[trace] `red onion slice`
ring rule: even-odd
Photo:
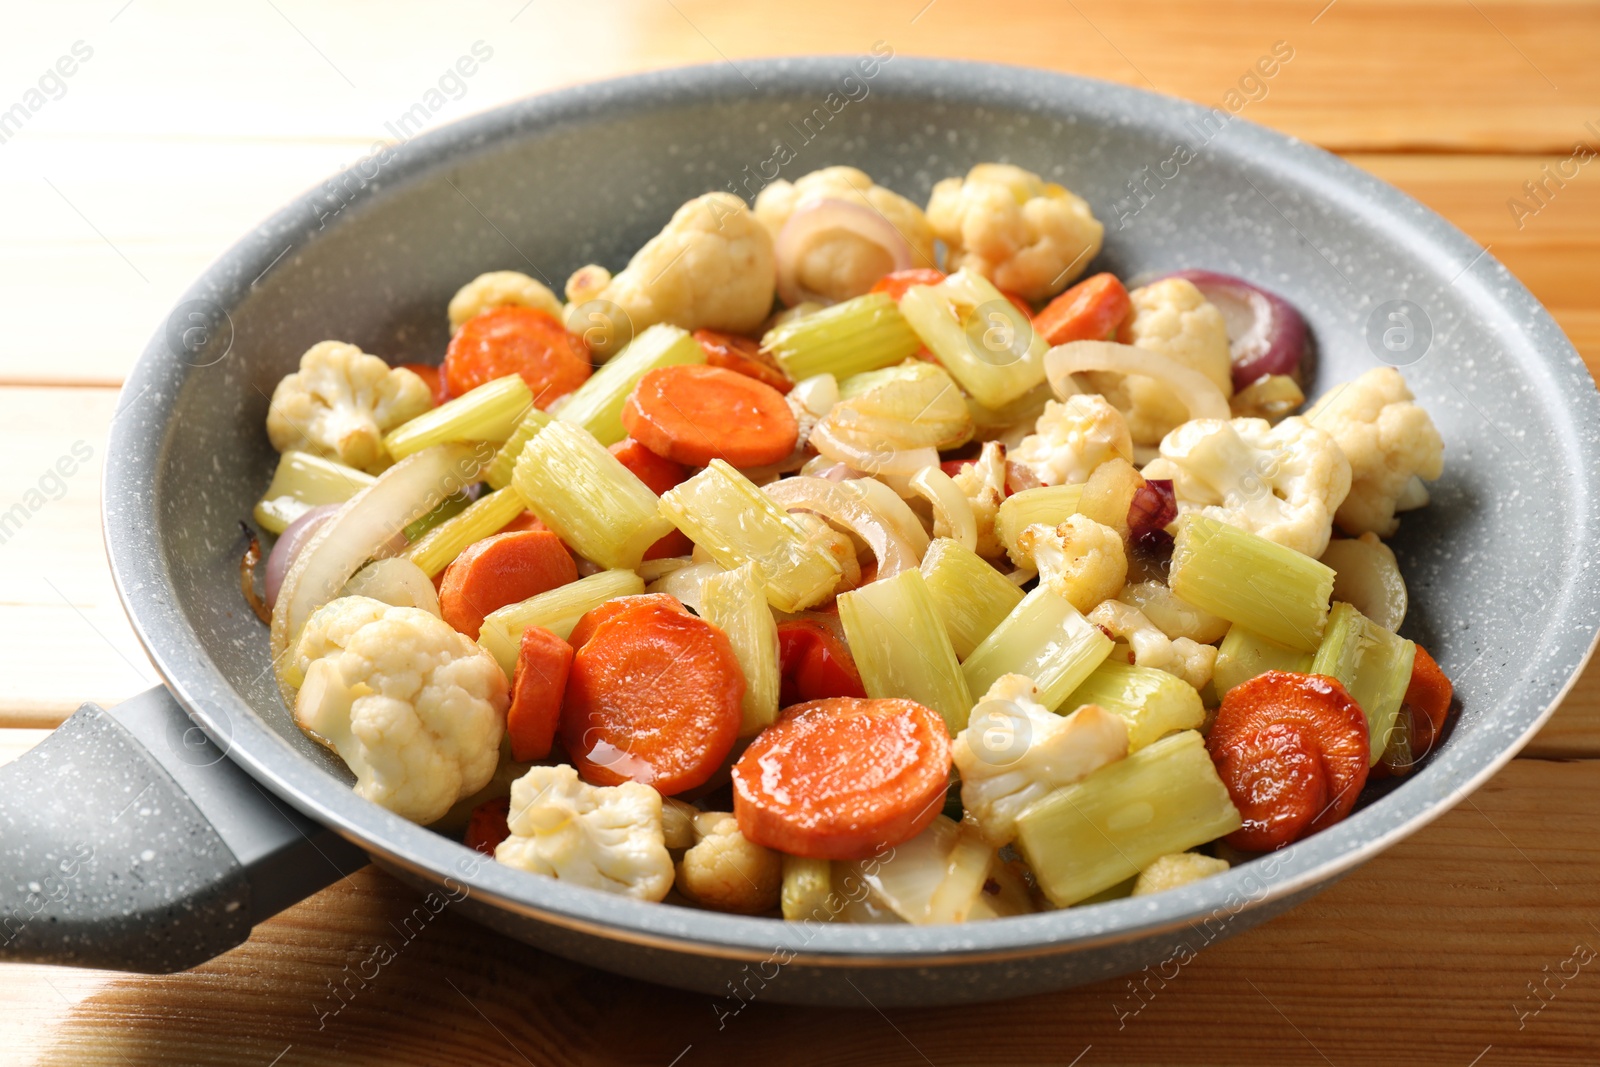
[[[1173,481],[1169,479],[1148,479],[1136,491],[1130,503],[1128,517],[1131,539],[1143,542],[1156,532],[1165,530],[1178,516],[1178,512]]]
[[[1200,269],[1177,271],[1162,277],[1187,279],[1223,314],[1230,342],[1234,390],[1242,390],[1263,376],[1281,374],[1300,380],[1301,363],[1307,351],[1309,333],[1303,317],[1290,303],[1273,293],[1239,277]]]
[[[264,599],[269,611],[274,607],[285,576],[300,551],[327,519],[343,505],[337,504],[325,504],[310,508],[291,523],[278,538],[268,558],[264,584]]]
[[[848,232],[883,249],[892,261],[891,271],[905,270],[912,265],[913,251],[908,242],[883,215],[865,206],[840,199],[824,198],[803,203],[790,217],[779,232],[775,245],[778,294],[785,304],[792,307],[805,301],[815,301],[825,304],[833,304],[835,297],[809,291],[798,281],[801,260],[819,235],[832,231]]]

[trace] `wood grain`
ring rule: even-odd
[[[247,945],[188,974],[148,978],[24,967],[0,969],[0,1030],[23,1035],[41,1065],[252,1064],[646,1064],[797,1063],[820,1064],[1066,1064],[1092,1045],[1081,1064],[1404,1063],[1465,1067],[1492,1045],[1482,1065],[1577,1063],[1595,1047],[1600,998],[1600,959],[1554,980],[1579,945],[1600,952],[1599,842],[1573,830],[1600,820],[1600,764],[1518,760],[1454,811],[1286,916],[1205,951],[1176,974],[1142,979],[1137,997],[1126,978],[1024,1000],[962,1009],[814,1011],[756,1002],[720,1028],[712,999],[611,977],[511,942],[446,912],[319,1029],[319,1013],[333,1007],[328,985],[396,936],[389,923],[415,905],[412,892],[370,869],[262,926]]]

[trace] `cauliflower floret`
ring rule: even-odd
[[[1211,680],[1217,653],[1216,647],[1184,637],[1170,638],[1157,627],[1138,609],[1117,600],[1106,600],[1087,613],[1087,620],[1116,638],[1127,640],[1132,651],[1135,665],[1162,670],[1180,678],[1199,691]]]
[[[1102,397],[1093,395],[1074,395],[1063,402],[1049,401],[1035,424],[1035,432],[1023,438],[1009,458],[1027,467],[1042,485],[1067,485],[1084,483],[1098,466],[1117,456],[1131,462],[1133,458],[1132,442],[1127,424],[1122,414]]]
[[[984,444],[979,456],[974,462],[963,467],[952,479],[971,506],[977,529],[976,552],[985,559],[994,559],[1006,554],[994,526],[998,511],[1006,496],[1007,450],[1001,442],[991,441]]]
[[[1161,354],[1184,366],[1203,373],[1228,397],[1232,396],[1231,357],[1225,322],[1220,312],[1190,281],[1171,277],[1130,291],[1133,312],[1119,335],[1119,340]],[[1082,376],[1088,388],[1100,393],[1125,414],[1134,444],[1153,445],[1188,418],[1188,409],[1165,383],[1144,375],[1120,376],[1111,372],[1088,372]]]
[[[1038,303],[1059,292],[1084,270],[1101,248],[1104,231],[1086,201],[1056,183],[1046,183],[1037,175],[1013,165],[991,163],[975,165],[965,178],[948,178],[934,185],[926,213],[936,236],[946,243],[948,270],[968,269],[989,279],[999,288]]]
[[[1148,620],[1170,638],[1185,637],[1203,644],[1215,643],[1225,636],[1230,624],[1227,620],[1196,607],[1175,595],[1163,581],[1147,580],[1126,586],[1118,596],[1118,600],[1140,610]]]
[[[1147,895],[1177,888],[1214,875],[1224,873],[1230,869],[1228,861],[1192,852],[1182,852],[1160,856],[1140,872],[1132,891],[1132,896]]]
[[[1066,599],[1082,613],[1120,592],[1126,580],[1128,563],[1124,543],[1117,531],[1081,514],[1075,514],[1056,527],[1041,523],[1029,525],[1018,536],[1018,548],[1026,564],[1039,571],[1041,584]]]
[[[782,880],[782,859],[780,854],[747,840],[739,831],[736,819],[731,813],[711,812],[697,815],[694,820],[696,843],[686,851],[678,866],[676,886],[689,899],[711,909],[742,914],[759,914],[778,907]]]
[[[296,724],[332,747],[356,775],[355,793],[415,822],[425,825],[442,817],[456,801],[483,788],[495,773],[509,700],[507,679],[491,655],[434,615],[418,608],[394,607],[364,596],[345,596],[315,611],[304,627],[294,653],[304,677],[295,705]]]
[[[1010,673],[997,679],[973,710],[968,727],[956,735],[951,752],[960,776],[962,804],[978,823],[985,837],[999,847],[1015,838],[1015,818],[1029,806],[1056,789],[1079,780],[1103,766],[1128,755],[1127,725],[1125,719],[1094,704],[1086,705],[1063,717],[1036,703],[1037,688],[1028,676]]]
[[[433,408],[431,388],[412,371],[391,367],[381,358],[363,353],[356,345],[324,340],[303,354],[298,371],[283,378],[273,392],[267,417],[267,434],[278,451],[300,450],[327,457],[374,474],[388,466],[388,456],[381,440],[386,432]]]
[[[590,300],[601,299],[617,305],[626,321],[613,322],[613,329],[586,334],[597,354],[608,357],[649,326],[664,322],[688,330],[708,328],[738,333],[750,333],[765,320],[772,306],[775,275],[772,238],[739,197],[716,191],[693,199],[679,208],[665,228],[634,255],[626,268],[597,289],[592,283],[600,277],[593,266],[579,269],[586,279],[567,288]],[[581,335],[589,325],[582,303],[572,303],[566,309],[567,329]]]
[[[460,289],[452,298],[448,307],[448,316],[452,332],[458,330],[464,323],[482,313],[502,306],[518,306],[547,312],[559,319],[563,312],[561,302],[546,285],[518,271],[496,271],[479,275]]]
[[[834,166],[811,172],[793,183],[780,179],[765,187],[756,198],[754,213],[776,241],[785,224],[799,207],[827,198],[861,206],[885,219],[911,247],[914,266],[935,266],[933,230],[920,207],[896,193],[876,185],[866,173],[849,166]],[[795,279],[803,290],[829,301],[841,301],[867,292],[894,265],[885,249],[862,236],[842,229],[817,233],[809,245],[797,251]]]
[[[1330,539],[1333,516],[1351,490],[1351,466],[1335,439],[1303,417],[1291,417],[1274,426],[1261,419],[1191,420],[1162,439],[1159,457],[1148,463],[1142,472],[1147,479],[1172,479],[1180,513],[1199,512],[1315,558],[1321,557]]]
[[[1395,511],[1427,503],[1427,493],[1415,479],[1436,480],[1443,474],[1443,441],[1427,412],[1414,402],[1414,397],[1398,371],[1380,366],[1318,400],[1305,418],[1330,434],[1347,457],[1352,473],[1351,489],[1335,515],[1340,528],[1353,536],[1371,531],[1385,537],[1393,535],[1398,527]]]
[[[656,789],[630,781],[613,787],[595,786],[582,782],[573,767],[565,765],[535,766],[512,785],[508,826],[511,834],[495,848],[495,859],[505,865],[573,884],[649,901],[661,901],[673,885],[673,864],[663,839],[662,799]]]

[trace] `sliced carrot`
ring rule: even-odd
[[[836,698],[803,703],[786,709],[775,723],[755,738],[733,768],[734,810],[741,834],[754,843],[801,857],[842,860],[863,859],[917,835],[942,810],[952,761],[949,733],[937,712],[910,700]]]
[[[549,756],[560,718],[566,684],[574,654],[572,645],[544,627],[531,626],[523,632],[511,687],[512,698],[507,717],[507,731],[513,759],[523,762],[540,760]]]
[[[449,399],[449,394],[445,386],[442,369],[438,366],[428,364],[408,363],[401,365],[401,369],[409,370],[419,376],[428,386],[436,406],[445,402]]]
[[[780,707],[833,697],[867,697],[859,675],[846,645],[826,627],[810,619],[797,619],[778,623],[780,671]]]
[[[1033,317],[1033,311],[1032,307],[1024,298],[1017,294],[1007,291],[1002,290],[1001,293],[1027,320],[1031,321]]]
[[[730,370],[756,379],[784,394],[788,393],[794,384],[772,356],[762,351],[758,342],[750,338],[708,329],[695,330],[693,336],[706,354],[708,365]]]
[[[674,365],[647,372],[626,400],[621,419],[630,436],[658,455],[692,466],[705,466],[718,457],[738,468],[756,467],[777,462],[793,454],[798,435],[798,424],[785,399],[775,389],[754,379],[723,368],[697,365]]]
[[[1273,850],[1340,821],[1349,813],[1368,777],[1368,728],[1365,715],[1339,682],[1328,676],[1269,671],[1234,687],[1225,696],[1207,740],[1208,750],[1243,819],[1243,826],[1226,838],[1236,848],[1257,851]]]
[[[480,314],[463,325],[449,344],[443,367],[446,386],[451,396],[459,396],[480,385],[511,374],[520,374],[533,394],[536,406],[543,407],[580,386],[591,375],[588,351],[581,339],[568,332],[555,317],[546,311],[508,305]]]
[[[658,455],[630,437],[610,446],[610,452],[654,493],[659,496],[689,478],[691,471],[682,464]],[[685,534],[678,530],[674,530],[661,538],[644,553],[643,558],[649,560],[687,555],[693,550],[693,544]]]
[[[508,822],[510,800],[508,796],[495,798],[482,803],[472,810],[464,837],[464,844],[478,851],[493,856],[496,846],[510,836]]]
[[[1416,649],[1412,675],[1403,702],[1413,713],[1410,721],[1412,727],[1411,744],[1413,761],[1420,759],[1432,749],[1445,727],[1453,698],[1453,685],[1431,655],[1419,644]]]
[[[725,632],[679,609],[652,604],[625,611],[598,625],[575,655],[568,681],[560,731],[563,745],[580,775],[589,783],[610,786],[631,780],[652,786],[666,797],[699,786],[711,778],[732,750],[741,721],[745,678]]]
[[[549,531],[548,527],[530,511],[524,511],[500,529],[497,533],[506,533],[530,531]]]
[[[601,624],[626,612],[642,607],[654,605],[683,613],[688,611],[677,598],[665,593],[622,596],[606,602],[583,615],[574,627],[568,639],[569,644],[575,649],[581,648],[590,639]]]
[[[1052,346],[1080,340],[1111,340],[1131,309],[1131,302],[1123,284],[1111,273],[1099,273],[1078,283],[1056,297],[1034,318],[1035,330]]]
[[[940,284],[947,277],[943,272],[930,268],[912,268],[889,273],[878,280],[868,292],[875,293],[883,292],[889,294],[891,298],[898,302],[908,289],[915,286],[928,286]]]
[[[477,639],[484,617],[494,610],[577,580],[576,565],[558,536],[548,531],[497,533],[470,545],[445,570],[439,587],[441,614],[444,620],[466,636]]]

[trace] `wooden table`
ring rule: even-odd
[[[1600,360],[1600,164],[1530,202],[1523,187],[1582,142],[1600,144],[1600,5],[1562,0],[1220,0],[1174,3],[1050,0],[820,0],[782,10],[728,0],[352,4],[332,9],[297,0],[206,5],[185,0],[97,0],[12,11],[0,48],[0,110],[22,99],[34,113],[0,149],[0,306],[7,329],[0,370],[0,506],[22,499],[57,457],[82,440],[100,457],[119,379],[178,293],[209,260],[278,204],[359,157],[478,40],[494,52],[435,123],[551,87],[640,69],[777,54],[862,51],[882,39],[899,53],[982,58],[1089,74],[1214,104],[1279,40],[1295,54],[1246,116],[1330,148],[1430,204],[1501,258],[1550,308],[1594,369]],[[412,906],[410,891],[369,869],[260,927],[247,945],[190,973],[160,978],[0,965],[0,1062],[67,1064],[457,1064],[809,1062],[898,1063],[1480,1064],[1600,1062],[1599,964],[1600,897],[1600,669],[1591,668],[1525,753],[1455,810],[1295,912],[1207,952],[1169,983],[1134,991],[1122,979],[1051,996],[982,1007],[820,1013],[757,1002],[720,1031],[709,999],[625,981],[545,955],[446,914],[336,1016],[319,1021],[334,981],[392,934],[389,921]],[[114,597],[99,542],[97,464],[87,465],[0,546],[0,621],[10,670],[0,700],[0,758],[24,751],[86,698],[110,704],[155,682]],[[72,76],[46,82],[38,109],[23,93],[63,56]]]

